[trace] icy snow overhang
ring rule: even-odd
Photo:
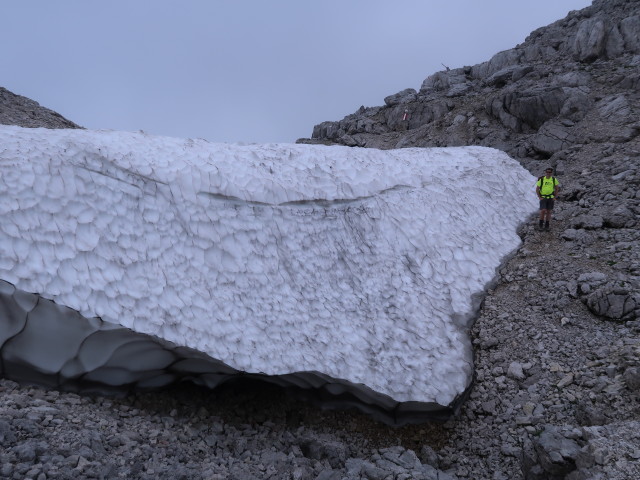
[[[503,152],[480,147],[383,151],[333,146],[277,144],[243,146],[106,131],[27,129],[0,126],[0,373],[5,377],[48,384],[64,389],[99,390],[160,387],[186,379],[212,388],[241,374],[301,390],[327,407],[356,407],[385,422],[398,425],[454,411],[473,378],[472,351],[467,332],[481,296],[503,259],[520,245],[516,229],[536,207],[533,192],[534,178]]]

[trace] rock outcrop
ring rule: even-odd
[[[30,128],[35,128],[39,127],[56,129],[61,128],[83,128],[63,117],[58,113],[41,106],[40,104],[28,98],[13,93],[4,88],[0,87],[0,124],[5,125],[15,125]]]
[[[314,127],[312,137],[298,142],[330,142],[347,145],[381,148],[399,148],[411,146],[441,146],[482,145],[500,148],[515,158],[547,159],[575,145],[589,143],[626,142],[640,134],[640,124],[633,114],[638,108],[637,88],[640,78],[640,9],[636,1],[622,0],[609,1],[597,0],[591,7],[570,13],[566,18],[531,33],[521,45],[497,54],[487,62],[435,73],[424,80],[419,90],[407,89],[385,98],[383,106],[360,109],[342,120],[324,122]]]

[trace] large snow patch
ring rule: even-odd
[[[286,144],[237,146],[122,132],[0,128],[0,279],[14,285],[18,292],[30,292],[79,312],[81,317],[99,319],[197,351],[234,370],[275,377],[302,372],[320,372],[318,377],[367,391],[393,405],[410,402],[451,406],[470,384],[473,358],[466,330],[477,309],[478,299],[503,259],[520,245],[515,229],[536,208],[532,176],[501,151],[480,147],[383,150]],[[17,339],[14,330],[9,329],[0,343],[5,354]],[[29,351],[22,338],[20,351]]]

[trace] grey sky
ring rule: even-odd
[[[520,44],[531,31],[562,18],[570,11],[590,6],[591,0],[429,0],[119,0],[99,1],[77,0],[0,0],[0,86],[32,99],[87,128],[144,131],[161,135],[204,138],[216,142],[293,142],[299,137],[310,137],[314,125],[326,120],[338,120],[362,106],[382,105],[384,97],[409,87],[418,89],[427,76],[448,66],[452,68],[482,63],[498,52]]]

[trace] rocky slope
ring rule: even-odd
[[[561,159],[571,146],[595,143],[624,143],[636,137],[640,126],[633,114],[637,107],[637,92],[640,82],[640,9],[636,0],[596,0],[591,7],[570,13],[566,18],[530,34],[522,45],[497,54],[487,62],[435,73],[424,80],[419,91],[408,89],[384,98],[385,106],[364,108],[338,122],[324,122],[314,127],[312,138],[299,142],[320,142],[380,148],[481,145],[499,148],[533,166],[531,159]],[[408,120],[403,120],[406,111]]]
[[[36,102],[28,98],[13,93],[0,86],[0,124],[7,125],[15,125],[27,128],[34,128],[38,127],[51,128],[82,128],[64,117],[58,113],[41,106]]]
[[[640,479],[640,228],[640,145],[637,120],[640,76],[640,1],[598,0],[590,7],[531,34],[523,44],[480,65],[436,73],[425,80],[419,92],[408,90],[386,98],[384,107],[364,108],[338,122],[327,122],[315,127],[312,141],[385,148],[416,146],[479,144],[504,149],[536,175],[548,164],[556,167],[562,190],[550,232],[536,232],[534,219],[520,230],[524,245],[499,272],[499,281],[487,296],[471,332],[476,351],[476,381],[470,397],[456,417],[443,424],[427,424],[391,429],[352,412],[322,412],[272,387],[237,383],[211,393],[190,387],[155,393],[138,393],[122,398],[78,396],[0,381],[0,478],[110,478],[299,479],[322,480],[359,479]],[[405,125],[400,120],[406,107],[411,118]]]
[[[500,285],[489,295],[473,330],[476,347],[477,384],[471,400],[465,405],[462,417],[450,431],[448,451],[459,475],[475,478],[517,478],[639,478],[640,439],[634,432],[638,426],[638,322],[640,302],[639,183],[640,146],[637,116],[640,104],[640,2],[623,0],[595,1],[592,6],[532,33],[521,46],[498,54],[483,64],[435,73],[425,80],[419,91],[408,89],[386,98],[384,107],[364,108],[338,122],[325,122],[315,127],[311,141],[382,148],[420,147],[454,145],[486,145],[506,151],[537,176],[547,165],[554,166],[563,186],[551,234],[536,232],[531,224],[523,229],[524,248],[503,268]],[[487,441],[472,448],[479,437]],[[483,469],[489,462],[491,475]]]

